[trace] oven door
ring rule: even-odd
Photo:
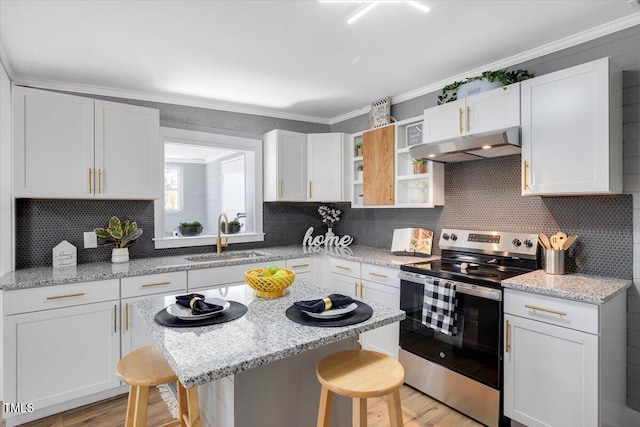
[[[502,382],[501,373],[501,354],[502,290],[463,283],[447,281],[456,284],[456,296],[457,332],[451,336],[439,332],[423,324],[424,283],[435,278],[424,275],[402,271],[400,275],[401,281],[401,309],[406,312],[406,319],[401,322],[400,331],[400,347],[405,350],[500,391]]]

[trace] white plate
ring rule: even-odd
[[[303,310],[305,314],[311,317],[321,319],[329,319],[338,318],[344,316],[349,313],[355,310],[359,306],[355,303],[352,303],[349,305],[341,308],[328,310],[321,313],[308,312]]]
[[[192,314],[192,309],[185,307],[179,305],[175,303],[168,306],[167,309],[167,313],[173,316],[183,320],[199,320],[214,316],[219,314],[227,310],[230,306],[230,302],[223,299],[217,298],[206,298],[204,302],[220,305],[224,308],[219,311],[213,313],[209,313],[197,315]]]

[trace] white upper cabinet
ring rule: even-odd
[[[432,142],[478,134],[520,125],[520,83],[515,83],[508,86],[495,89],[455,101],[427,109],[424,112],[423,142]]]
[[[14,86],[13,96],[14,104],[14,193],[16,197],[59,197],[78,198],[93,197],[94,186],[92,172],[94,165],[94,103],[92,99]]]
[[[344,163],[343,156],[345,135],[341,133],[325,133],[321,134],[307,134],[307,171],[308,191],[307,193],[309,201],[331,201],[344,200],[343,190],[344,174]]]
[[[95,100],[95,168],[97,188],[96,197],[108,198],[144,199],[161,197],[163,171],[161,171],[163,163],[162,152],[159,148],[160,143],[159,130],[159,111],[154,109],[103,101]]]
[[[611,72],[609,57],[538,77],[522,82],[522,195],[570,195],[620,193],[622,189],[622,95],[621,73]]]
[[[307,199],[306,186],[306,171],[307,159],[305,134],[282,130],[274,130],[265,134],[263,138],[264,144],[264,201],[303,201]]]
[[[66,198],[154,199],[160,197],[162,190],[161,158],[162,152],[159,137],[159,114],[158,110],[21,87],[16,87],[14,91],[14,192],[16,197]]]

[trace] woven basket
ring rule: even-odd
[[[287,273],[287,275],[283,277],[260,277],[257,275],[265,269],[259,269],[246,270],[244,277],[247,283],[251,288],[255,289],[258,297],[267,298],[275,298],[283,296],[285,289],[291,285],[295,279],[295,272],[289,269],[283,268],[279,269]]]

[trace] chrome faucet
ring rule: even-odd
[[[217,253],[221,253],[223,248],[228,246],[228,236],[223,243],[221,235],[221,218],[225,217],[224,218],[225,224],[225,234],[229,234],[229,221],[227,215],[223,212],[221,212],[218,217],[217,222],[217,238],[216,243],[217,249]]]

